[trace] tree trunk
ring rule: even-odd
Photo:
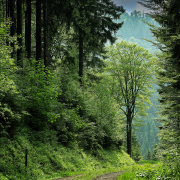
[[[45,69],[48,65],[48,53],[47,38],[47,0],[44,0],[43,7],[43,12],[44,26],[44,61]]]
[[[10,16],[9,13],[9,0],[6,0],[6,19]]]
[[[10,16],[12,23],[10,30],[10,36],[14,36],[15,32],[15,23],[14,10],[15,4],[14,0],[10,0],[9,2],[11,3],[9,3],[10,7]],[[11,47],[13,48],[13,52],[11,54],[12,59],[14,55],[14,43],[11,43]]]
[[[9,16],[9,0],[6,0],[6,20],[8,20]],[[6,45],[9,46],[9,40],[7,38]]]
[[[22,36],[22,0],[17,0],[17,35],[20,36],[20,35]],[[17,40],[20,47],[21,48],[17,50],[17,65],[23,67],[23,63],[21,59],[22,49],[22,37],[19,37],[18,36]]]
[[[27,4],[26,2],[26,6],[25,17],[25,41],[26,53],[27,51],[27,36],[28,38],[27,34],[28,28],[28,24],[27,11]]]
[[[41,47],[41,0],[36,0],[36,59],[37,63],[38,63],[38,62],[41,58],[41,50],[42,52]],[[37,64],[36,65],[37,68]]]
[[[82,31],[83,30],[79,29],[79,72],[80,84],[82,85],[83,70],[83,42]]]
[[[4,3],[4,1],[2,0],[2,1],[2,17],[4,20],[5,16]]]
[[[26,47],[27,57],[28,59],[31,58],[31,0],[26,0],[26,4],[27,8],[26,13],[26,26],[25,30],[26,34],[26,38],[25,36],[26,39],[25,42],[26,40]]]
[[[132,126],[132,122],[131,124],[132,121],[130,115],[132,114],[128,113],[127,116],[127,124],[126,128],[127,136],[127,152],[130,156],[131,158],[132,156],[132,144],[131,140]]]
[[[83,71],[83,36],[82,32],[83,34],[81,27],[79,27],[79,79],[80,77],[79,82],[80,80],[80,84],[82,87],[82,83]],[[79,12],[80,10],[80,14],[81,16],[82,8],[82,7],[80,7]]]

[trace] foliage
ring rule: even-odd
[[[0,30],[1,34],[0,39],[1,48],[0,61],[0,136],[5,136],[14,134],[13,133],[14,127],[22,121],[22,118],[26,113],[21,103],[22,97],[14,81],[16,69],[18,68],[15,65],[14,59],[11,58],[11,54],[12,50],[11,46],[8,46],[9,42],[14,42],[16,50],[18,48],[17,43],[17,38],[15,37],[10,37],[8,33],[9,33],[10,25],[9,21],[4,21],[6,22],[1,21],[3,22],[0,22]]]
[[[52,112],[52,104],[58,95],[59,93],[53,87],[52,81],[53,75],[52,76],[49,70],[47,75],[43,67],[42,62],[39,62],[39,64],[36,68],[35,65],[36,61],[31,59],[32,60],[26,60],[26,65],[24,65],[23,69],[19,69],[17,72],[16,81],[16,83],[24,98],[24,107],[28,114],[27,113],[25,124],[27,124],[34,129],[39,130],[41,130],[47,127],[48,122],[52,122],[56,121],[57,115]]]
[[[57,143],[57,131],[53,130],[37,131],[33,130],[27,126],[23,126],[16,129],[16,131],[13,139],[11,141],[7,138],[0,138],[0,156],[1,157],[0,164],[0,177],[11,179],[38,179],[59,178],[81,173],[90,175],[95,174],[93,172],[98,170],[101,173],[102,169],[112,171],[113,168],[122,167],[122,165],[127,165],[134,164],[134,162],[125,152],[121,151],[117,148],[113,150],[101,150],[99,149],[96,153],[96,157],[92,155],[91,151],[85,150],[76,143],[72,144],[72,147],[63,146],[61,143]],[[26,147],[28,150],[28,156],[27,154],[28,161],[27,168],[25,168],[25,153]],[[24,172],[27,170],[27,173]]]
[[[152,160],[157,161],[159,159],[158,152],[158,145],[155,143],[153,150],[152,156]]]
[[[137,138],[137,136],[134,131],[133,129],[132,134],[132,150],[133,148],[132,154],[132,158],[136,161],[138,161],[142,159],[143,157],[141,151],[141,147],[139,142]]]
[[[122,27],[119,31],[118,30],[116,35],[119,39],[115,42],[128,41],[132,43],[136,43],[139,46],[144,48],[150,52],[148,53],[156,54],[155,52],[160,51],[160,49],[158,49],[154,46],[152,46],[150,42],[146,41],[145,42],[143,38],[144,38],[156,41],[152,36],[152,33],[147,24],[142,21],[143,20],[144,20],[156,26],[157,27],[161,27],[159,23],[146,14],[141,12],[142,13],[135,11],[131,13],[131,16],[127,13],[122,14],[121,19],[116,21],[119,22],[125,21]],[[136,133],[141,146],[141,151],[143,156],[144,156],[148,148],[153,149],[155,139],[159,146],[159,141],[158,137],[159,129],[155,126],[161,126],[162,124],[163,123],[158,123],[155,119],[155,118],[159,118],[157,113],[155,112],[158,112],[158,106],[156,105],[159,105],[158,98],[158,94],[157,90],[159,86],[154,82],[153,81],[152,86],[155,91],[150,98],[151,104],[152,105],[146,104],[148,108],[149,109],[146,109],[147,116],[145,117],[140,116],[138,119],[142,120],[142,124],[145,126],[137,127]],[[106,46],[109,46],[109,43],[106,43]],[[134,14],[137,13],[137,15]]]
[[[111,35],[124,23],[113,23],[111,18],[104,16],[109,13],[116,19],[121,16],[116,11],[125,12],[122,8],[116,7],[108,0],[104,0],[100,2],[93,1],[91,5],[74,1],[68,3],[64,1],[53,1],[48,9],[53,12],[49,16],[52,26],[49,26],[49,42],[50,48],[49,57],[55,59],[53,69],[43,67],[43,60],[39,60],[38,67],[33,53],[36,48],[34,41],[35,36],[34,16],[35,12],[34,3],[32,3],[32,50],[33,58],[27,60],[22,54],[23,62],[23,69],[15,65],[15,61],[11,57],[13,50],[10,45],[14,44],[14,52],[18,49],[16,37],[9,37],[11,23],[2,21],[0,25],[0,43],[1,47],[0,62],[0,153],[1,160],[0,165],[0,179],[22,179],[24,171],[24,151],[27,146],[32,152],[30,157],[28,178],[36,179],[44,174],[58,170],[65,171],[75,171],[79,168],[84,169],[84,164],[89,165],[87,170],[108,167],[112,165],[121,166],[119,154],[112,157],[110,149],[119,151],[125,141],[125,124],[126,115],[125,107],[136,104],[131,113],[134,122],[133,126],[139,126],[142,121],[141,116],[146,115],[145,111],[147,106],[144,102],[149,102],[151,84],[154,83],[152,76],[155,71],[155,58],[144,49],[152,50],[148,43],[138,40],[143,35],[148,35],[147,28],[140,19],[145,19],[149,22],[153,22],[148,16],[141,18],[137,12],[130,16],[124,13],[124,19],[128,25],[121,31],[127,35],[130,41],[139,44],[129,44],[125,41],[120,42],[113,46],[106,47],[107,53],[103,55],[104,60],[107,54],[110,60],[105,61],[99,58],[106,51],[103,44],[109,39],[112,43],[116,39]],[[174,151],[179,143],[179,111],[178,90],[179,86],[178,51],[179,47],[178,40],[179,36],[168,36],[163,29],[162,33],[158,35],[161,43],[169,38],[166,42],[168,52],[159,54],[159,64],[158,75],[160,90],[162,106],[164,115],[168,114],[168,117],[160,117],[166,128],[160,133],[161,140],[161,148],[166,152],[168,148]],[[179,178],[179,160],[178,151],[166,153],[164,162],[165,166],[155,171],[149,168],[137,172],[137,177],[150,178]],[[144,134],[138,139],[143,140],[142,148],[143,156],[149,147],[147,156],[149,160],[157,131],[154,126],[158,125],[152,119],[158,116],[152,115],[156,111],[155,107],[150,107],[148,119],[144,119],[145,127],[140,127]],[[84,41],[84,73],[83,86],[79,87],[78,76],[78,38],[79,26],[85,32]],[[141,158],[140,147],[134,131],[132,135],[133,158]],[[80,159],[88,156],[82,149],[91,150],[91,157],[85,162],[81,163]],[[160,151],[155,145],[152,157],[156,161]],[[92,158],[97,158],[101,161],[94,166],[92,164]],[[69,150],[77,150],[77,158],[72,154],[67,154]],[[71,26],[71,30],[65,35],[66,25]],[[179,19],[178,14],[173,13],[173,17]],[[175,1],[167,6],[173,8]],[[176,24],[173,20],[172,26],[176,30]],[[172,29],[168,28],[166,32],[173,33]],[[3,138],[8,135],[14,140]],[[134,91],[123,91],[123,89],[131,90],[134,86]],[[102,67],[107,64],[104,74]],[[133,163],[128,157],[123,154],[128,159],[129,163]],[[104,25],[108,27],[108,31],[104,29]],[[58,154],[64,150],[63,156]],[[107,148],[110,155],[106,156]],[[78,6],[84,8],[81,12]],[[131,172],[128,177],[135,175]],[[146,29],[139,29],[140,25]],[[3,4],[3,0],[1,6],[4,12]],[[164,19],[156,19],[160,22]],[[116,62],[117,58],[122,60]],[[98,73],[103,73],[98,77]],[[62,148],[62,144],[67,148]],[[166,18],[171,19],[170,15]],[[61,22],[62,28],[59,28]]]
[[[6,176],[5,178],[1,172],[0,175],[0,179],[3,180],[8,180]]]
[[[110,60],[106,60],[107,68],[105,68],[105,72],[109,73],[109,76],[116,78],[115,79],[111,78],[112,84],[112,86],[115,86],[115,96],[116,100],[120,103],[122,112],[125,112],[123,108],[121,107],[125,107],[129,105],[127,102],[123,103],[125,98],[125,100],[129,99],[129,101],[132,105],[133,100],[137,99],[136,100],[136,106],[135,110],[139,110],[139,115],[145,115],[144,113],[145,109],[144,102],[150,103],[149,99],[148,98],[151,94],[150,95],[151,91],[147,88],[149,88],[153,87],[149,84],[152,82],[152,74],[154,73],[155,67],[155,58],[150,54],[143,48],[142,47],[138,47],[134,44],[128,44],[128,42],[126,42],[122,41],[121,43],[117,43],[113,46],[107,47],[108,52],[107,54]],[[135,58],[135,54],[140,51],[141,49],[141,55],[139,52],[139,56],[142,56],[142,60]],[[132,91],[133,95],[132,97],[130,93]],[[135,111],[133,117],[135,116],[136,112],[137,111]],[[117,91],[120,89],[122,91]],[[149,59],[149,61],[146,60]],[[122,53],[121,51],[122,48]]]
[[[158,179],[159,177],[159,172],[160,172],[162,167],[162,163],[160,162],[153,161],[149,161],[145,160],[147,161],[141,161],[137,164],[132,165],[131,167],[127,167],[127,171],[125,172],[116,179],[121,180],[127,180],[132,179],[132,180],[149,179]],[[138,165],[139,164],[141,165]]]
[[[175,150],[173,150],[166,152],[162,153],[164,165],[165,165],[164,170],[164,172],[162,174],[167,177],[169,177],[173,179],[177,179],[180,178],[180,163],[179,152],[178,154],[177,150],[173,149]]]
[[[124,137],[124,130],[123,130],[125,125],[123,121],[124,119],[124,115],[118,110],[119,108],[118,104],[116,102],[112,96],[111,97],[110,87],[108,83],[109,82],[104,79],[102,79],[99,83],[92,88],[90,88],[91,95],[87,96],[87,103],[89,111],[88,111],[87,115],[91,116],[91,118],[93,114],[95,122],[97,125],[97,131],[102,133],[97,136],[99,136],[98,140],[103,147],[109,147],[113,144],[118,144],[118,142],[122,141]]]
[[[146,153],[145,158],[147,160],[151,160],[151,156],[152,157],[150,149],[148,149]]]
[[[143,121],[144,122],[144,126],[143,126],[139,128],[140,130],[137,134],[139,141],[141,145],[141,149],[143,157],[145,158],[145,155],[148,149],[148,147],[151,151],[152,153],[153,149],[153,148],[155,141],[158,142],[157,140],[158,140],[157,134],[159,131],[158,127],[156,126],[158,125],[154,119],[154,117],[152,113],[148,113],[148,116],[144,118],[145,117],[141,117],[141,118]]]
[[[112,46],[106,47],[107,51],[107,55],[109,59],[105,61],[106,67],[103,69],[106,71],[98,76],[106,77],[110,81],[111,87],[111,94],[115,99],[119,106],[121,111],[123,112],[126,117],[127,147],[127,151],[131,156],[131,141],[132,121],[134,121],[133,126],[140,126],[141,119],[140,121],[135,116],[143,116],[148,115],[144,112],[146,107],[145,102],[150,103],[149,98],[151,95],[152,91],[150,90],[152,81],[152,76],[155,71],[156,67],[155,60],[157,59],[153,55],[148,53],[148,51],[141,47],[139,47],[135,44],[130,44],[125,41],[119,42]],[[141,59],[138,58],[141,57]]]

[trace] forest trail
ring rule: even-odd
[[[126,171],[118,171],[120,172],[116,172],[106,173],[98,176],[91,180],[116,180],[119,176],[120,175],[124,172]],[[55,179],[53,180],[69,180],[74,178],[75,177],[81,176],[85,174],[81,174],[79,175],[78,175],[67,177]],[[142,166],[145,164],[140,164],[138,165]],[[154,164],[153,167],[154,165],[154,167],[158,165]]]
[[[114,172],[103,174],[99,176],[98,176],[95,178],[91,180],[114,180],[118,178],[119,176],[120,175],[124,172],[126,171],[120,171],[118,172]],[[69,180],[74,178],[75,177],[81,176],[84,174],[79,174],[81,175],[77,175],[63,178],[53,179],[56,180]]]
[[[62,178],[54,179],[55,180],[69,180],[75,177],[81,176],[85,174],[78,174],[80,175],[76,175]]]
[[[119,176],[120,175],[124,172],[126,171],[121,171],[117,172],[107,173],[99,176],[93,179],[94,180],[116,180]]]

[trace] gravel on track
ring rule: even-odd
[[[120,175],[125,171],[120,171],[118,172],[107,173],[99,176],[93,179],[94,180],[116,180],[119,176]]]
[[[120,175],[125,171],[120,171],[118,172],[113,172],[104,174],[96,177],[97,178],[91,179],[94,180],[116,180],[119,176]],[[84,174],[79,174],[81,175],[78,175],[67,177],[55,179],[53,180],[69,180],[74,178],[75,177],[81,176]]]

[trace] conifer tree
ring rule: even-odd
[[[155,142],[152,155],[152,160],[156,161],[157,159],[158,161],[157,152],[157,148],[158,146]]]
[[[19,44],[19,49],[17,51],[17,65],[21,66],[22,68],[23,66],[23,60],[21,59],[22,49],[22,0],[17,0],[17,33],[18,37],[17,40]]]
[[[15,0],[11,0],[9,1],[10,9],[10,14],[12,25],[11,23],[10,35],[13,37],[15,34],[15,17],[14,13],[15,7]],[[13,49],[13,53],[12,51],[11,57],[13,57],[15,52],[14,51],[14,43],[11,42],[11,46]]]
[[[26,8],[27,6],[26,11],[25,26],[25,43],[27,54],[27,58],[31,58],[31,15],[32,11],[31,6],[31,0],[26,0]]]
[[[41,30],[42,25],[41,22],[41,0],[36,0],[36,58],[37,64],[38,62],[41,58],[42,47],[41,44],[42,43],[41,40],[41,33],[42,35]]]
[[[145,156],[146,161],[147,160],[151,160],[151,152],[149,148],[148,148],[147,152]]]
[[[160,147],[165,150],[170,150],[175,149],[180,152],[180,116],[179,118],[180,110],[179,106],[180,102],[180,67],[180,57],[179,53],[180,45],[179,41],[180,33],[180,21],[179,23],[180,15],[179,11],[180,7],[179,1],[174,0],[170,1],[158,0],[151,0],[149,4],[143,4],[142,2],[138,2],[141,4],[156,11],[155,13],[149,15],[153,18],[160,24],[164,27],[158,28],[148,23],[147,24],[156,29],[151,30],[157,38],[156,40],[161,43],[155,43],[149,40],[146,41],[151,42],[159,48],[162,52],[157,54],[159,61],[159,67],[157,79],[158,79],[158,84],[160,87],[159,92],[160,96],[159,100],[161,104],[161,113],[163,116],[158,121],[163,123],[160,135],[160,139],[161,143]],[[166,47],[162,47],[163,44]]]
[[[114,23],[110,17],[108,16],[112,16],[115,19],[119,19],[120,15],[122,15],[118,12],[124,13],[125,11],[122,6],[116,6],[112,1],[108,0],[96,1],[98,0],[94,0],[81,3],[83,2],[78,2],[78,1],[71,5],[71,2],[70,5],[71,9],[74,9],[75,9],[74,14],[74,18],[72,22],[71,22],[73,27],[78,34],[79,40],[78,39],[79,55],[79,71],[80,83],[82,84],[83,71],[84,65],[84,42],[88,42],[88,49],[90,49],[96,52],[102,52],[102,48],[103,48],[105,43],[109,40],[113,43],[114,43],[117,38],[115,38],[112,34],[117,32],[117,30],[123,25],[123,21],[122,23]],[[74,8],[75,7],[80,7],[78,8]],[[105,52],[104,50],[103,53]]]
[[[139,161],[142,157],[141,153],[141,149],[140,151],[141,147],[140,144],[134,131],[132,131],[132,150],[133,148],[132,153],[132,157],[135,161]]]

